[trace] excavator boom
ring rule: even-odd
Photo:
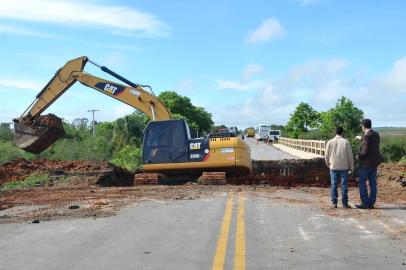
[[[145,90],[146,86],[136,84],[126,79],[104,66],[100,66],[89,60],[85,55],[67,62],[62,68],[58,70],[54,76],[43,89],[39,92],[34,101],[18,119],[14,119],[15,136],[14,141],[15,145],[31,153],[39,153],[45,150],[64,134],[62,120],[56,116],[51,114],[40,116],[44,111],[77,81],[84,85],[89,87],[129,105],[145,113],[153,120],[167,120],[171,119],[170,113],[161,101],[152,93]],[[94,64],[103,71],[113,76],[127,84],[127,85],[120,84],[94,76],[83,71],[87,62]]]

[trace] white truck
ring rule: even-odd
[[[262,124],[258,126],[255,131],[256,131],[255,138],[260,141],[264,141],[268,139],[269,134],[268,134],[271,129],[271,125],[266,124]]]
[[[269,141],[276,142],[278,142],[279,138],[281,135],[281,131],[279,130],[269,130],[268,135]]]

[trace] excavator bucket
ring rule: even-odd
[[[52,114],[47,114],[49,115],[39,116],[34,120],[30,120],[23,118],[18,119],[14,119],[14,128],[15,132],[14,139],[14,144],[18,147],[26,151],[31,153],[38,154],[42,152],[55,142],[59,138],[64,135],[64,131],[63,127],[62,120],[56,116]]]

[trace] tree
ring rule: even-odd
[[[336,104],[334,108],[332,108],[326,112],[321,113],[321,123],[320,130],[323,134],[332,135],[334,134],[336,126],[342,126],[344,129],[344,133],[346,137],[351,139],[360,132],[360,123],[363,118],[363,111],[356,107],[354,105],[352,101],[345,97],[341,97]]]
[[[272,124],[271,127],[272,130],[282,130],[280,131],[284,130],[285,127],[282,125],[280,125]]]
[[[1,123],[0,126],[0,141],[11,141],[13,138],[13,132],[10,127],[10,123]]]
[[[207,112],[204,108],[195,106],[193,105],[188,97],[180,95],[173,91],[163,91],[159,96],[159,98],[165,105],[168,108],[175,119],[185,119],[188,123],[191,128],[199,130],[199,133],[204,132],[208,132],[211,128],[214,123],[213,123],[211,114]]]
[[[309,128],[316,128],[319,126],[320,114],[315,110],[307,103],[301,102],[296,108],[294,112],[292,113],[289,121],[286,126],[286,130],[290,135],[292,137],[297,138],[300,133],[307,132]]]

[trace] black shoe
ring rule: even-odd
[[[371,209],[374,209],[374,204],[372,204],[367,208]]]
[[[333,203],[332,206],[332,208],[337,208],[337,203]]]
[[[362,209],[368,209],[369,207],[362,204],[358,205],[354,205],[357,207],[355,208]]]
[[[345,204],[344,203],[343,208],[349,209],[353,208],[347,204]]]

